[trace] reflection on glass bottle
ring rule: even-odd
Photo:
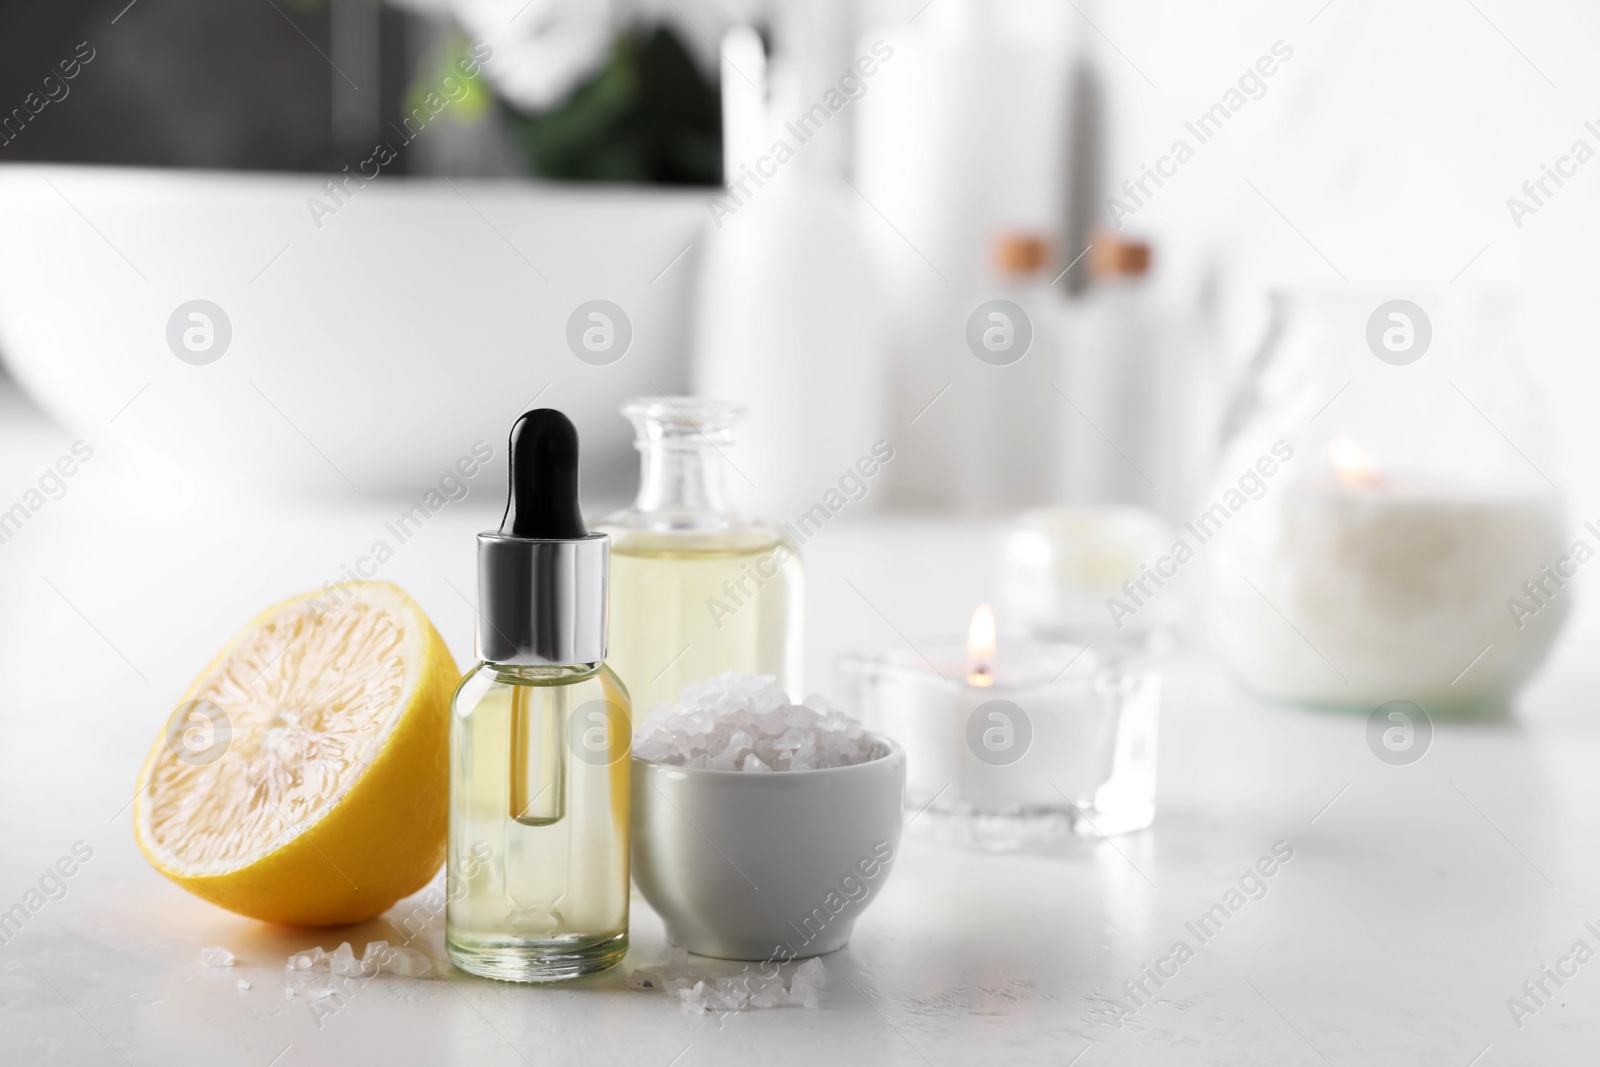
[[[600,521],[612,540],[610,661],[642,710],[675,701],[684,686],[727,670],[772,675],[795,698],[800,688],[801,622],[803,607],[802,570],[797,547],[776,525],[742,517],[729,508],[723,494],[725,451],[732,443],[732,427],[745,412],[738,404],[692,397],[660,397],[628,401],[621,410],[633,422],[642,459],[641,483],[635,506]]]
[[[611,967],[625,955],[628,941],[631,711],[627,692],[606,663],[607,537],[586,532],[577,505],[577,438],[571,423],[557,412],[546,409],[523,414],[511,433],[511,499],[500,530],[479,536],[479,665],[464,678],[453,700],[450,755],[449,888],[445,939],[452,962],[471,973],[504,980],[538,982],[578,977]]]

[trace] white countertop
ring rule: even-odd
[[[0,827],[0,911],[19,901],[79,841],[94,853],[0,952],[0,1062],[81,1064],[628,1064],[673,1067],[720,1063],[1069,1064],[1543,1064],[1580,1061],[1600,1030],[1600,959],[1587,962],[1519,1029],[1506,1003],[1581,940],[1600,953],[1600,735],[1590,703],[1599,667],[1581,652],[1595,631],[1581,610],[1511,725],[1439,726],[1428,754],[1414,766],[1387,766],[1367,750],[1363,720],[1264,707],[1238,696],[1213,667],[1190,655],[1169,671],[1161,744],[1160,808],[1153,830],[1108,841],[1077,841],[1053,854],[974,854],[908,835],[887,885],[828,968],[821,1008],[748,1011],[723,1018],[686,1015],[673,999],[626,990],[619,973],[560,989],[515,988],[449,972],[444,980],[377,979],[325,1019],[283,993],[285,956],[310,945],[398,938],[383,921],[325,933],[273,929],[202,903],[154,873],[135,848],[127,809],[141,760],[178,694],[227,637],[266,603],[321,583],[365,548],[401,502],[266,509],[223,505],[129,479],[105,449],[0,549]],[[838,651],[961,628],[975,601],[993,597],[992,525],[881,519],[832,526],[807,547],[809,683],[824,692]],[[497,484],[438,514],[383,570],[421,600],[465,664],[471,644],[472,537],[500,506]],[[0,420],[0,510],[10,506],[75,437],[12,405]],[[1187,928],[1279,841],[1294,856],[1204,945]],[[1181,939],[1195,951],[1145,1008],[1120,1023],[1108,1002]],[[636,894],[629,965],[664,955],[662,924]],[[222,970],[202,966],[200,949],[229,947],[242,963]],[[420,944],[443,961],[437,922]]]

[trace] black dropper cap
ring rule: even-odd
[[[500,534],[531,539],[577,539],[588,535],[580,510],[578,487],[578,434],[572,422],[557,409],[543,408],[524,412],[513,425],[509,439],[510,488]]]
[[[607,580],[610,540],[605,534],[588,532],[582,518],[578,494],[578,435],[570,419],[552,408],[525,411],[513,425],[509,440],[509,495],[501,527],[478,536],[479,657],[488,662],[519,665],[584,664],[604,660],[607,643]]]

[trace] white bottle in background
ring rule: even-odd
[[[802,99],[803,78],[776,79],[771,102],[767,101],[767,65],[759,38],[749,28],[731,30],[724,42],[725,177],[731,193],[720,200],[701,267],[691,349],[690,387],[699,395],[743,402],[749,411],[733,461],[730,494],[747,509],[788,521],[817,503],[876,441],[888,438],[879,300],[875,278],[860,244],[856,196],[834,171],[837,155],[823,139],[844,134],[824,126],[803,141],[790,121],[816,102]],[[774,151],[781,140],[790,152]]]
[[[968,446],[975,441],[966,423],[988,419],[980,408],[997,369],[977,362],[963,336],[970,314],[984,301],[999,295],[991,263],[995,242],[1007,234],[1060,233],[1073,52],[1078,17],[1069,6],[999,0],[939,0],[912,24],[872,29],[862,39],[892,47],[856,108],[855,184],[872,208],[863,216],[863,236],[883,279],[891,345],[895,439],[906,446],[889,471],[895,501],[916,508],[994,510],[997,490],[983,486],[1010,477]],[[1045,282],[1066,264],[1060,260]]]
[[[996,240],[975,299],[958,338],[949,396],[941,400],[945,427],[952,428],[953,459],[947,472],[951,504],[962,513],[1008,514],[1050,503],[1054,498],[1053,460],[1056,426],[1067,408],[1052,384],[1058,361],[1053,312],[1061,294],[1050,285],[1053,270],[1048,241],[1035,234],[1013,233]]]
[[[1061,500],[1073,504],[1132,504],[1156,511],[1160,495],[1162,438],[1167,407],[1161,315],[1148,295],[1145,283],[1151,257],[1149,244],[1118,239],[1101,231],[1089,253],[1091,290],[1065,312],[1071,340],[1064,348],[1058,385],[1068,401],[1060,424]]]
[[[1094,239],[1090,290],[1061,309],[1057,320],[1062,338],[1058,385],[1071,404],[1060,425],[1056,453],[1059,463],[1058,497],[1067,504],[1133,504],[1156,512],[1171,522],[1185,518],[1205,477],[1215,448],[1218,385],[1214,371],[1213,335],[1202,308],[1192,315],[1163,299],[1150,277],[1150,245],[1101,231]]]

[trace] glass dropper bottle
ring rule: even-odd
[[[606,969],[623,959],[628,943],[631,718],[628,693],[606,663],[608,538],[585,530],[577,498],[578,439],[572,424],[559,411],[540,409],[522,414],[510,433],[511,495],[500,529],[478,535],[478,664],[462,681],[452,702],[446,940],[451,961],[470,973],[508,981],[545,982],[574,978]]]

